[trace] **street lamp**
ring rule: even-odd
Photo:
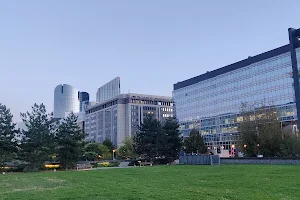
[[[113,160],[115,160],[115,158],[114,154],[116,150],[114,148],[113,151]]]

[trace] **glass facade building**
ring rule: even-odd
[[[89,94],[86,92],[81,92],[79,93],[80,105],[80,112],[83,112],[85,108],[89,103]]]
[[[120,77],[117,77],[112,80],[99,88],[98,89],[96,95],[96,101],[99,102],[103,102],[110,99],[115,97],[119,95],[120,95]]]
[[[173,96],[175,105],[176,116],[181,125],[180,128],[184,137],[188,137],[190,130],[194,128],[198,129],[204,137],[206,144],[211,148],[215,148],[221,146],[225,149],[230,149],[236,142],[239,136],[238,125],[241,118],[240,114],[242,103],[246,103],[258,108],[263,103],[267,105],[276,107],[281,121],[293,123],[298,123],[299,107],[300,99],[298,67],[297,63],[300,62],[300,51],[298,37],[300,30],[289,29],[290,44],[281,47],[246,59],[187,80],[174,84]]]
[[[74,113],[78,113],[80,109],[80,105],[79,92],[77,89],[70,85],[64,84],[63,84],[56,86],[56,87],[54,91],[54,118],[64,118],[67,112],[68,113],[72,112]]]

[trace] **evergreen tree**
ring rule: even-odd
[[[157,157],[159,156],[160,147],[161,143],[158,138],[162,133],[162,128],[161,124],[158,120],[154,119],[153,115],[149,115],[144,119],[144,123],[139,127],[139,131],[136,134],[133,139],[134,141],[134,149],[136,154],[140,155],[140,156],[151,160],[152,161]]]
[[[179,125],[176,119],[172,118],[168,118],[165,123],[163,127],[163,134],[161,138],[161,156],[162,156],[168,159],[170,163],[171,162],[174,161],[178,156],[180,150],[182,146],[182,139],[180,136],[179,129]]]
[[[6,106],[0,103],[0,171],[1,171],[4,164],[12,159],[14,154],[16,151],[16,142],[14,142],[14,136],[19,132],[15,129],[15,125],[12,120],[13,117],[9,109],[6,108]]]
[[[75,167],[78,160],[79,156],[82,152],[82,150],[84,146],[84,141],[83,141],[85,136],[83,132],[80,128],[77,123],[77,118],[72,112],[67,118],[62,121],[58,128],[56,136],[57,152],[61,166],[67,170],[67,169]]]
[[[207,148],[203,139],[198,130],[194,129],[190,132],[190,136],[186,139],[184,141],[185,152],[188,153],[199,153],[203,154],[207,153]]]
[[[47,114],[44,104],[39,105],[35,104],[32,108],[32,112],[22,113],[21,116],[27,127],[27,131],[24,131],[24,138],[22,141],[20,155],[21,160],[25,161],[27,164],[24,171],[36,171],[40,169],[44,163],[44,162],[48,160],[49,156],[53,150],[53,142],[54,134],[53,136],[52,117],[50,114]]]

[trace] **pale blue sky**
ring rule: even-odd
[[[53,110],[53,92],[56,85],[63,83],[70,84],[82,91],[90,92],[91,100],[95,100],[96,91],[98,87],[117,76],[121,77],[122,92],[130,92],[171,96],[173,84],[206,72],[283,45],[288,44],[288,34],[287,29],[291,27],[300,28],[300,0],[214,0],[210,1],[194,0],[126,0],[105,1],[97,0],[25,0],[0,0],[0,102],[10,107],[16,121],[20,121],[19,113],[28,110],[35,103],[45,103],[49,112]]]

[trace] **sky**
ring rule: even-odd
[[[124,94],[128,92],[168,96],[172,95],[173,84],[201,74],[284,45],[288,43],[288,27],[300,28],[299,0],[230,0],[226,1],[222,0],[203,1],[197,0],[150,0],[118,0],[112,1],[90,0],[28,0],[24,1],[16,0],[0,0],[0,102],[10,108],[16,122],[21,121],[20,112],[29,111],[34,103],[45,103],[48,112],[53,112],[54,88],[59,84],[70,84],[79,90],[88,92],[92,101],[95,101],[97,88],[116,77],[121,77],[121,89]]]

